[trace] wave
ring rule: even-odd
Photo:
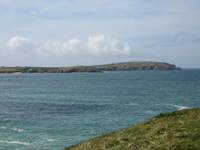
[[[22,129],[13,128],[15,129],[9,129],[3,126],[0,126],[0,129],[4,129],[4,130],[8,129],[9,130],[13,130],[19,132],[24,132],[26,130]]]
[[[128,104],[124,104],[127,105],[132,105],[136,106],[139,105],[139,104],[131,102]]]
[[[49,142],[54,142],[56,140],[46,137],[41,137],[44,141],[45,139],[45,143],[46,141]]]
[[[24,132],[24,130],[22,129],[12,129],[15,131],[20,132]]]
[[[52,142],[56,140],[53,139],[47,139],[48,142]]]
[[[30,143],[17,141],[8,141],[0,140],[0,143],[3,143],[14,144],[27,145],[28,146],[32,144]]]
[[[6,127],[2,126],[0,126],[0,129],[6,129]]]
[[[176,105],[173,105],[173,106],[178,108],[178,110],[187,109],[190,107]]]

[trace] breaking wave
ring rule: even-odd
[[[3,143],[14,144],[27,145],[28,146],[32,144],[30,143],[17,141],[8,141],[0,140],[0,143]]]
[[[22,129],[14,128],[13,129],[9,129],[3,126],[0,126],[0,129],[6,130],[8,130],[6,129],[15,131],[20,132],[24,132],[26,130]]]
[[[190,107],[176,105],[172,105],[177,108],[179,109],[177,110],[187,109]]]
[[[6,127],[2,126],[0,126],[0,129],[6,129]]]

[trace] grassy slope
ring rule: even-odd
[[[144,62],[126,62],[116,63],[101,65],[97,65],[93,67],[97,68],[101,68],[99,69],[104,68],[105,68],[109,69],[107,68],[117,67],[123,69],[121,68],[125,69],[127,67],[139,67],[139,68],[147,66],[158,66],[159,69],[163,69],[164,70],[168,69],[171,65],[171,64],[163,62],[151,62],[146,61]]]
[[[65,149],[66,150],[102,150],[106,149],[113,150],[128,150],[132,149],[151,150],[149,149],[156,150],[174,149],[179,150],[195,150],[200,149],[200,108],[196,108],[192,109],[188,109],[177,111],[161,114],[148,120],[136,125],[117,131],[102,135],[98,137],[90,139],[90,140]]]
[[[171,64],[163,62],[157,62],[143,61],[145,62],[142,61],[140,62],[127,62],[113,63],[109,64],[99,65],[93,66],[96,67],[106,67],[110,66],[108,67],[118,66],[119,67],[123,65],[131,65],[140,67],[147,66],[151,66],[151,65],[153,66],[157,65],[165,67]]]

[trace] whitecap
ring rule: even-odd
[[[30,143],[17,141],[8,141],[0,140],[0,143],[3,143],[14,144],[27,145],[32,145]]]
[[[56,140],[53,139],[47,139],[48,142],[52,142]]]
[[[173,106],[178,108],[178,110],[187,109],[189,108],[185,106],[173,105]]]
[[[22,129],[12,129],[15,131],[20,132],[24,132],[24,130]]]
[[[2,126],[0,126],[0,129],[6,129],[6,127]]]

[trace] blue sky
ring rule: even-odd
[[[103,0],[99,1],[87,0],[36,0],[32,1],[24,0],[0,0],[0,66],[66,66],[102,64],[115,62],[138,61],[159,61],[172,63],[184,68],[200,68],[200,0],[170,0],[166,1],[162,0]]]

